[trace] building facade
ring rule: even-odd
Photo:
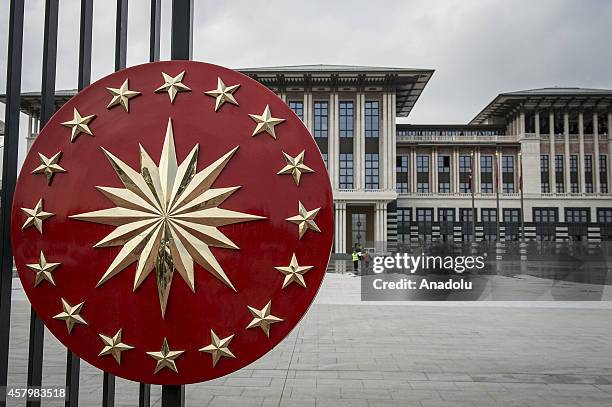
[[[304,122],[320,149],[327,166],[334,194],[335,220],[335,253],[346,253],[356,246],[383,251],[414,241],[518,240],[522,235],[528,240],[612,240],[611,158],[612,154],[612,90],[569,88],[548,88],[500,94],[466,125],[419,125],[397,124],[397,117],[408,117],[434,70],[330,65],[313,65],[246,69],[239,70],[275,91]],[[24,94],[22,110],[30,115],[29,143],[38,133],[39,94]],[[74,92],[58,92],[58,106],[66,101]]]

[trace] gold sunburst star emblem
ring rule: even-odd
[[[177,162],[172,123],[169,118],[159,164],[157,166],[144,148],[140,147],[141,168],[139,173],[108,151],[103,150],[125,188],[97,187],[117,207],[69,216],[74,219],[116,226],[114,230],[93,247],[123,246],[99,281],[98,287],[137,260],[133,289],[137,290],[154,268],[156,272],[159,299],[162,317],[165,313],[175,269],[195,293],[194,270],[194,261],[234,291],[234,286],[213,254],[210,247],[238,249],[237,245],[221,232],[218,227],[243,222],[264,219],[264,217],[218,208],[222,203],[241,187],[212,188],[212,185],[235,153],[238,147],[231,150],[201,171],[197,172],[199,146],[197,143],[181,164]]]

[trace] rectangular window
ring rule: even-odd
[[[365,189],[379,189],[379,154],[365,154]]]
[[[314,102],[314,112],[313,135],[325,161],[326,167],[328,163],[328,127],[329,123],[328,108],[328,102],[324,101]]]
[[[605,155],[600,155],[599,158],[600,183],[600,192],[602,193],[606,193],[606,195],[609,191],[608,186],[608,169],[607,156]]]
[[[472,157],[469,155],[460,155],[459,158],[459,192],[464,193],[471,193],[471,186],[472,182],[471,175],[472,167]]]
[[[555,155],[555,166],[556,188],[556,193],[565,193],[564,182],[564,155]]]
[[[426,193],[430,192],[429,185],[429,170],[430,172],[429,156],[425,155],[418,155],[417,158],[417,192]]]
[[[353,101],[340,101],[339,104],[339,137],[344,138],[349,138],[353,137],[354,127],[354,116]]]
[[[533,221],[536,223],[554,223],[558,222],[558,208],[533,208]]]
[[[549,166],[550,164],[548,155],[541,155],[540,160],[541,183],[541,193],[549,193],[550,191]]]
[[[497,222],[497,209],[493,208],[482,208],[481,210],[481,214],[482,222]]]
[[[409,192],[409,156],[397,155],[396,160],[396,188],[398,193],[405,193]]]
[[[379,136],[379,101],[366,101],[365,104],[365,137],[369,137],[378,138]]]
[[[339,189],[351,189],[354,187],[353,178],[353,154],[347,154],[341,153],[339,156]]]
[[[612,208],[597,208],[597,222],[599,223],[608,224],[612,224]]]
[[[442,156],[438,156],[437,170],[438,172],[438,191],[441,193],[450,193],[450,156],[440,155]]]
[[[502,193],[515,193],[514,186],[514,156],[502,156]]]
[[[578,156],[576,155],[571,155],[570,158],[570,192],[573,193],[578,193],[579,191],[578,176]]]
[[[429,208],[416,208],[416,217],[417,222],[432,222],[433,220],[433,209]]]
[[[506,223],[520,223],[520,209],[516,208],[506,208],[504,209],[503,210],[503,221]]]
[[[304,119],[303,102],[301,101],[289,101],[289,106],[292,111],[303,121]]]
[[[438,221],[441,222],[455,222],[455,209],[453,208],[439,208],[438,211]]]
[[[398,237],[398,241],[403,242],[410,242],[410,224],[412,220],[412,208],[397,208],[397,223]]]
[[[486,193],[493,193],[493,156],[487,156],[481,156],[480,161],[481,185],[481,192]]]
[[[584,161],[585,181],[585,185],[584,185],[586,194],[587,193],[593,193],[593,164],[592,155],[584,155]]]
[[[586,223],[590,222],[590,208],[565,208],[565,223]]]
[[[466,223],[468,222],[472,222],[473,219],[472,214],[472,208],[460,208],[460,222]]]

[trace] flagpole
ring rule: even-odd
[[[496,231],[497,235],[496,237],[498,243],[500,240],[500,198],[499,189],[500,185],[499,174],[499,150],[496,150],[495,155],[495,162],[496,184],[496,212],[497,210],[496,217]]]
[[[472,214],[471,212],[472,220],[472,227],[473,241],[476,242],[476,221],[475,204],[475,200],[474,177],[474,160],[475,156],[474,151],[471,151],[471,158],[470,165],[471,163],[470,172],[470,186],[472,205]]]
[[[522,153],[520,152],[518,153],[519,163],[519,177],[520,199],[520,203],[521,207],[520,211],[521,221],[521,241],[523,242],[525,241],[524,220],[524,203],[523,180],[523,172],[522,157]]]

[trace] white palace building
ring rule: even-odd
[[[326,161],[334,192],[335,220],[335,253],[347,253],[354,247],[379,247],[417,241],[473,241],[472,196],[476,210],[475,240],[519,240],[523,219],[526,238],[532,240],[612,240],[611,158],[612,154],[612,89],[546,88],[504,93],[497,96],[467,124],[451,125],[397,124],[397,117],[408,117],[434,70],[332,65],[304,65],[245,69],[240,70],[275,91],[303,121],[315,139]],[[27,93],[22,96],[22,110],[30,116],[30,142],[39,128],[40,93]],[[57,92],[58,107],[76,92]],[[523,199],[521,204],[521,177],[523,181]]]

